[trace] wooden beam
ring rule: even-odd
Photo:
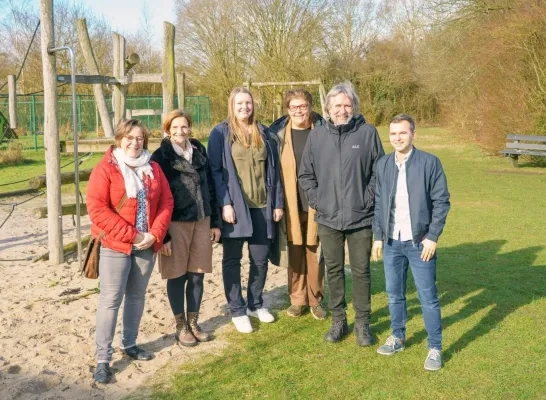
[[[76,83],[85,84],[99,85],[104,84],[119,84],[122,83],[115,78],[108,76],[96,75],[76,75]],[[57,82],[64,82],[69,83],[71,80],[71,75],[57,75]]]
[[[123,111],[121,108],[122,98],[121,88],[121,84],[117,84],[113,86],[112,99],[112,106],[114,113],[114,117],[113,124],[114,128],[121,122]],[[112,32],[113,48],[113,74],[115,78],[119,81],[123,78],[123,74],[120,70],[120,35],[115,32]]]
[[[32,215],[37,219],[42,219],[47,217],[48,213],[47,207],[40,207],[32,210]],[[76,215],[76,203],[70,204],[62,205],[62,215]],[[80,204],[80,216],[87,215],[87,209],[85,204]]]
[[[135,74],[124,77],[118,81],[123,84],[140,83],[163,83],[163,78],[162,74]]]
[[[131,109],[131,114],[133,118],[139,116],[147,116],[162,115],[163,111],[162,109]]]
[[[319,80],[312,80],[310,81],[288,82],[250,82],[248,81],[243,83],[243,86],[248,87],[254,86],[255,87],[278,86],[292,86],[315,85],[321,85],[321,81]]]
[[[89,36],[85,18],[77,20],[77,30],[81,49],[88,69],[91,74],[98,76],[100,73],[98,67]],[[105,137],[113,137],[114,133],[111,119],[109,117],[109,113],[103,89],[101,84],[98,83],[93,85],[93,89],[96,105],[103,129]],[[111,83],[116,83],[113,77],[107,77]],[[78,82],[78,76],[76,76],[76,82]]]
[[[53,7],[53,0],[40,0],[41,42],[41,52],[43,68],[44,108],[44,141],[47,178],[47,205],[49,210],[48,217],[48,240],[49,260],[54,264],[60,264],[64,261],[62,237],[61,193],[60,172],[60,153],[58,119],[56,61],[55,54],[50,54],[48,50],[55,47]]]
[[[34,189],[38,189],[46,187],[49,183],[46,178],[46,175],[39,175],[41,176],[36,176],[29,179],[29,188]],[[65,172],[60,174],[60,184],[67,184],[74,183],[75,179],[75,176],[74,172]],[[87,170],[79,170],[79,181],[88,181],[92,170],[91,169]],[[63,209],[60,207],[59,212]]]
[[[165,115],[174,109],[174,99],[176,87],[174,42],[175,42],[175,29],[174,25],[165,21],[163,22],[164,32],[164,45],[163,52],[164,56],[163,61],[163,82],[162,86],[163,90],[163,113]]]
[[[17,129],[17,105],[16,82],[16,75],[8,75],[9,109],[9,113],[10,129]]]
[[[126,77],[125,67],[126,51],[126,41],[125,36],[119,35],[119,53],[118,60],[119,64],[118,69],[120,76],[118,77],[122,78]],[[123,83],[120,86],[120,93],[121,95],[119,108],[121,112],[121,121],[125,120],[126,99],[127,93],[127,84]]]
[[[74,241],[69,243],[59,250],[61,250],[63,254],[63,255],[67,256],[74,253],[78,250],[78,241]],[[38,256],[31,261],[34,263],[40,261],[48,261],[50,258],[50,252],[48,252]],[[81,239],[81,244],[82,246],[86,246],[88,244],[91,237],[89,234]]]
[[[0,199],[5,198],[15,197],[32,194],[36,194],[38,190],[32,189],[27,189],[29,188],[25,189],[17,190],[6,192],[1,192],[0,195]]]
[[[115,143],[114,138],[105,138],[103,139],[82,139],[78,141],[78,152],[81,153],[93,152],[98,153],[104,153],[109,147]],[[160,138],[150,138],[148,142],[148,150],[152,152],[158,148],[159,148],[161,140]],[[64,152],[73,153],[74,151],[73,140],[65,140],[64,143],[63,150]]]

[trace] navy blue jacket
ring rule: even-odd
[[[213,182],[218,204],[221,208],[226,205],[233,205],[236,217],[235,225],[224,222],[222,226],[222,237],[229,238],[238,238],[251,237],[253,233],[252,223],[249,209],[244,198],[238,179],[232,156],[232,146],[229,133],[228,123],[224,121],[213,128],[208,141],[208,154]],[[267,235],[269,239],[273,239],[275,235],[275,224],[273,220],[273,210],[284,208],[283,188],[280,180],[279,159],[277,149],[265,127],[261,126],[262,137],[267,151],[266,180],[267,202],[266,209]]]
[[[444,228],[450,204],[446,177],[439,159],[431,154],[414,148],[406,163],[406,173],[412,234],[414,243],[420,243],[424,238],[437,242]],[[396,188],[398,176],[398,168],[395,163],[395,152],[379,159],[376,166],[376,181],[375,208],[373,230],[376,240],[386,241],[390,237],[389,226],[389,218],[396,193]]]

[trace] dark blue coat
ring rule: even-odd
[[[406,174],[413,242],[419,244],[424,238],[437,242],[443,230],[450,207],[450,195],[448,190],[446,177],[440,161],[436,156],[413,147],[413,151],[406,162]],[[375,240],[388,240],[390,236],[389,227],[389,221],[392,210],[392,204],[395,198],[398,178],[398,169],[395,163],[395,151],[378,160],[376,167],[376,178],[375,207],[373,229]]]
[[[229,238],[247,238],[252,236],[253,232],[252,223],[249,209],[243,196],[232,157],[232,146],[229,133],[228,123],[224,121],[213,128],[208,141],[208,154],[212,177],[218,204],[221,208],[226,205],[233,205],[236,217],[235,225],[223,222],[222,231],[222,237]],[[275,224],[273,220],[273,210],[284,208],[283,188],[280,179],[280,167],[277,149],[265,127],[261,126],[261,131],[267,152],[266,178],[267,201],[266,209],[267,235],[269,239],[273,239],[275,235]]]

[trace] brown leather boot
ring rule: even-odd
[[[201,329],[197,323],[198,319],[199,313],[195,312],[188,312],[187,315],[189,327],[194,336],[198,341],[202,342],[206,342],[212,340],[212,336],[209,334],[201,330]]]
[[[179,344],[188,347],[192,347],[197,345],[197,341],[189,328],[189,327],[184,314],[175,315],[176,329],[175,338]]]

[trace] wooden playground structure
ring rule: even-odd
[[[141,60],[137,54],[126,55],[126,41],[123,36],[112,31],[113,51],[113,65],[112,76],[100,75],[90,39],[85,19],[78,20],[76,25],[80,47],[89,74],[85,75],[75,74],[74,50],[68,46],[56,47],[54,35],[53,0],[40,0],[41,47],[43,71],[44,105],[44,138],[46,174],[30,179],[28,190],[46,188],[47,207],[36,208],[33,212],[35,218],[48,218],[48,253],[38,259],[47,259],[53,264],[63,263],[67,249],[73,252],[77,246],[78,260],[81,265],[82,243],[88,240],[88,236],[82,237],[80,229],[80,216],[87,214],[85,204],[80,204],[79,182],[88,180],[91,170],[79,171],[78,152],[102,152],[113,143],[114,127],[121,121],[127,118],[151,115],[159,115],[163,116],[174,108],[174,96],[178,95],[178,105],[183,109],[185,97],[185,74],[176,74],[174,49],[175,27],[166,21],[163,25],[163,60],[162,73],[137,74],[128,72]],[[105,137],[80,140],[77,130],[75,116],[75,84],[92,84],[98,113]],[[163,109],[127,109],[125,103],[129,85],[138,82],[161,83],[163,91]],[[72,84],[73,100],[73,140],[60,141],[59,135],[57,86],[60,82]],[[273,88],[275,109],[273,117],[282,115],[282,91],[278,91],[277,87],[292,87],[317,86],[323,115],[325,111],[326,92],[320,80],[296,82],[251,82],[250,79],[242,85],[248,88]],[[4,118],[6,129],[0,132],[0,141],[5,138],[16,136],[14,131],[17,127],[17,113],[16,76],[11,74],[8,78],[9,100],[9,122]],[[76,219],[78,242],[63,246],[62,215],[74,215]],[[71,57],[72,71],[71,75],[57,75],[55,54],[59,51],[68,51]],[[63,205],[61,201],[61,184],[75,183],[76,203]],[[74,171],[61,173],[60,158],[61,151],[74,153]],[[112,112],[109,112],[103,86],[108,84],[112,89]],[[149,147],[152,151],[159,146],[160,139],[150,139]]]
[[[44,104],[44,139],[46,170],[45,175],[31,179],[29,187],[34,189],[46,187],[47,207],[35,210],[35,217],[48,219],[48,258],[51,263],[58,264],[64,262],[62,215],[76,215],[78,235],[78,259],[81,264],[81,237],[79,217],[86,214],[85,204],[80,208],[79,180],[88,180],[91,171],[78,171],[78,144],[81,143],[85,151],[85,140],[79,139],[74,117],[74,134],[73,141],[68,141],[63,150],[71,150],[74,154],[74,172],[61,173],[60,161],[61,143],[59,137],[57,83],[71,83],[74,96],[76,84],[91,84],[105,138],[87,140],[102,150],[113,143],[114,127],[125,118],[150,115],[164,115],[174,108],[174,97],[178,91],[178,104],[183,108],[185,93],[185,74],[176,75],[174,49],[175,28],[171,23],[164,22],[164,54],[162,72],[150,74],[128,74],[132,67],[140,61],[138,54],[126,55],[126,40],[122,35],[112,32],[114,62],[112,76],[99,75],[99,71],[89,36],[85,19],[77,20],[77,29],[80,46],[90,75],[76,75],[74,64],[74,49],[67,46],[57,47],[54,35],[53,0],[40,0],[41,47],[43,70]],[[163,109],[126,109],[125,101],[128,85],[138,82],[161,83],[163,90]],[[3,121],[0,139],[15,137],[15,130],[17,126],[17,111],[16,76],[11,74],[8,78],[9,102],[9,125]],[[68,51],[72,61],[72,75],[58,75],[56,69],[56,55],[57,51]],[[74,182],[75,186],[76,203],[62,206],[61,201],[61,185]],[[109,112],[103,89],[104,84],[112,86],[112,108],[113,112]]]

